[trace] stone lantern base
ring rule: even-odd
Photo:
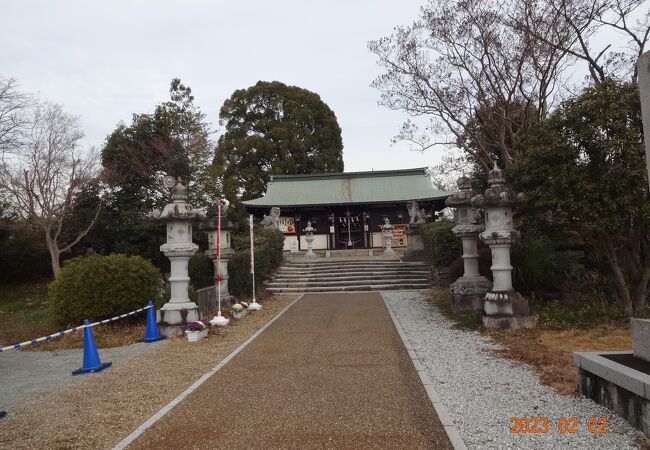
[[[482,276],[476,277],[466,277],[462,276],[450,285],[450,289],[452,300],[452,308],[454,312],[469,311],[473,310],[478,311],[483,311],[484,299],[485,295],[491,288],[491,282],[486,278]]]
[[[160,334],[168,337],[172,337],[182,335],[187,328],[187,325],[191,322],[199,320],[199,308],[193,301],[186,303],[166,303],[160,310],[156,311],[156,318],[158,325]]]
[[[487,293],[484,298],[483,314],[482,321],[483,325],[488,328],[507,329],[532,328],[536,325],[536,318],[530,316],[529,305],[528,300],[516,291],[512,290],[511,291],[497,292],[492,291]]]

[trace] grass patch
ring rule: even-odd
[[[49,311],[47,300],[47,286],[50,280],[41,281],[0,287],[0,346],[6,346],[51,334],[63,329],[52,321]],[[144,312],[131,319],[124,319],[114,324],[94,327],[92,331],[98,348],[104,348],[128,345],[136,342],[144,336],[145,332],[146,316]],[[51,351],[78,348],[83,348],[82,331],[24,348],[31,351]]]
[[[621,310],[612,302],[597,295],[589,296],[582,294],[573,294],[551,301],[531,301],[531,310],[538,318],[540,328],[559,330],[566,329],[589,329],[595,326],[617,325],[621,326],[627,323],[627,319]]]

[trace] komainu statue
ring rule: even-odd
[[[264,216],[260,224],[266,228],[277,228],[279,227],[278,223],[280,215],[280,207],[272,207],[270,211],[269,215],[264,215]]]
[[[410,218],[409,224],[421,224],[425,223],[426,219],[424,213],[424,209],[420,209],[416,201],[412,200],[408,205],[407,208]]]

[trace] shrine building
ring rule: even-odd
[[[270,178],[265,196],[243,202],[247,211],[259,219],[269,214],[272,207],[280,208],[279,228],[285,235],[285,250],[305,250],[307,246],[303,230],[309,221],[314,229],[313,249],[318,250],[370,249],[384,246],[381,229],[387,217],[393,227],[393,247],[403,247],[407,245],[407,227],[411,219],[410,215],[415,214],[419,221],[431,221],[435,219],[435,213],[445,208],[445,199],[453,193],[435,189],[425,168],[414,169],[301,175],[275,175]],[[416,204],[419,211],[413,212]]]

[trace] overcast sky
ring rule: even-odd
[[[248,87],[260,80],[276,80],[315,91],[333,109],[342,128],[346,171],[391,169],[428,166],[440,159],[439,151],[411,152],[406,144],[391,145],[390,141],[406,118],[405,114],[378,106],[379,92],[368,85],[380,72],[376,59],[367,49],[367,41],[390,34],[394,26],[413,22],[423,0],[388,1],[384,0],[274,1],[83,1],[16,0],[4,3],[0,17],[0,38],[2,53],[0,76],[18,78],[23,90],[39,93],[42,98],[63,104],[68,112],[80,116],[89,145],[100,146],[119,121],[129,123],[132,113],[152,112],[155,104],[168,99],[169,81],[176,76],[191,87],[197,103],[207,115],[212,128],[218,131],[218,109],[235,89]]]

